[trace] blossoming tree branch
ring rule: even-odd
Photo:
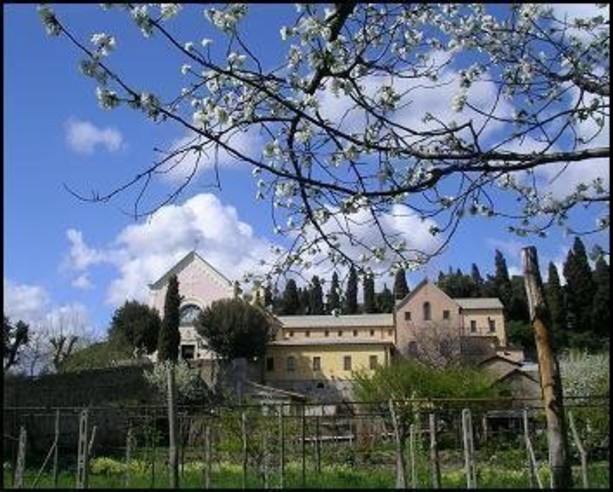
[[[277,272],[325,261],[362,267],[375,261],[412,270],[446,248],[461,220],[470,214],[505,220],[512,234],[545,236],[552,227],[567,227],[572,234],[589,234],[609,227],[609,173],[588,173],[569,189],[558,186],[577,174],[578,165],[605,170],[609,159],[609,18],[607,5],[594,6],[584,17],[567,17],[549,5],[371,4],[348,2],[331,5],[296,5],[292,22],[279,30],[284,56],[272,61],[266,47],[247,40],[244,32],[253,10],[271,8],[263,5],[187,6],[176,4],[101,4],[111,13],[128,16],[145,37],[165,41],[176,56],[177,78],[183,89],[169,98],[131,82],[131,74],[113,69],[113,51],[122,46],[112,33],[94,33],[80,40],[67,22],[46,5],[39,12],[49,34],[66,38],[82,54],[81,71],[95,82],[99,106],[108,109],[127,106],[155,121],[173,123],[185,129],[189,137],[165,151],[160,159],[135,171],[133,179],[107,191],[89,196],[70,190],[83,200],[106,202],[131,189],[138,189],[133,212],[136,217],[151,213],[185,193],[204,160],[216,160],[220,154],[251,166],[256,184],[256,200],[269,200],[277,232],[294,240],[289,249],[277,249],[273,269]],[[418,217],[438,240],[429,251],[413,248],[388,226],[390,218]],[[171,195],[158,197],[150,207],[141,206],[154,178],[189,161],[191,167]],[[175,19],[189,10],[202,16],[202,37],[185,41],[186,33],[173,29]],[[574,212],[586,208],[593,213],[594,221],[580,230],[569,225]],[[261,144],[255,152],[237,143],[246,134]]]

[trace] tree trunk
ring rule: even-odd
[[[407,487],[406,476],[405,447],[405,432],[400,431],[399,424],[392,399],[390,399],[388,403],[392,420],[396,445],[396,488],[400,488],[403,489]]]
[[[549,450],[549,462],[551,469],[551,487],[555,489],[567,489],[572,488],[572,475],[568,455],[568,444],[565,425],[563,401],[563,394],[558,363],[551,343],[551,339],[547,323],[548,315],[538,263],[536,248],[532,246],[522,249],[523,268],[531,321],[534,332],[539,365],[540,381],[547,424],[547,435]]]

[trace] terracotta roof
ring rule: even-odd
[[[393,341],[389,340],[374,339],[354,338],[353,337],[341,338],[333,337],[335,338],[305,338],[285,340],[280,340],[269,342],[267,346],[336,346],[343,345],[341,346],[352,345],[393,345]]]
[[[503,309],[503,306],[501,302],[498,298],[454,298],[453,300],[463,309]]]
[[[278,318],[283,324],[284,328],[323,328],[328,327],[330,328],[374,326],[394,326],[393,314],[370,314],[348,315],[316,315],[278,316]]]

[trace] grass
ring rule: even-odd
[[[388,465],[352,467],[346,464],[329,465],[323,466],[319,474],[314,470],[311,463],[307,463],[305,488],[395,488],[395,469]],[[495,488],[529,488],[529,481],[525,470],[488,466],[478,466],[477,486],[482,489]],[[121,489],[126,488],[126,464],[110,458],[98,458],[98,462],[92,461],[88,487]],[[131,469],[129,488],[167,488],[169,484],[168,471],[161,463],[156,467],[154,482],[151,471],[134,462]],[[215,488],[242,488],[242,469],[239,465],[227,462],[217,462],[212,467],[211,485]],[[182,488],[204,488],[203,462],[186,463],[180,482]],[[591,488],[609,489],[609,462],[591,464],[589,478]],[[294,461],[286,464],[284,482],[285,488],[303,488],[301,463]],[[443,469],[442,484],[444,488],[466,488],[465,476],[462,469]],[[69,471],[63,470],[58,477],[58,488],[75,488],[75,470]],[[247,476],[246,488],[263,488],[263,478],[250,469]],[[431,486],[428,469],[421,469],[418,474],[418,487],[427,488]],[[43,473],[36,485],[37,488],[53,488],[53,479],[50,473]],[[24,488],[31,488],[39,470],[27,469],[24,475]],[[279,484],[278,469],[270,472],[268,483],[269,488],[276,488]],[[12,469],[4,467],[4,488],[12,488]],[[579,469],[574,467],[575,488],[582,488]],[[549,483],[548,470],[542,468],[541,477],[545,486]]]

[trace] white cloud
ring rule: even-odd
[[[67,230],[66,235],[71,245],[68,253],[62,265],[65,268],[72,269],[78,271],[84,271],[92,265],[99,263],[105,260],[105,256],[103,252],[92,249],[86,246],[83,240],[83,236],[81,231],[72,228]]]
[[[4,277],[3,290],[3,301],[5,314],[14,321],[20,319],[26,322],[31,322],[42,319],[48,311],[50,304],[50,297],[47,291],[41,286],[24,284],[17,284],[5,278]]]
[[[193,150],[171,159],[159,169],[163,177],[173,182],[183,181],[193,173],[194,177],[216,166],[230,168],[237,167],[242,163],[225,150],[221,149],[216,153],[210,144],[206,144],[203,149],[202,153]],[[223,141],[236,151],[244,155],[258,159],[261,155],[262,141],[255,131],[252,129],[247,131],[236,130],[229,134]],[[190,134],[174,141],[169,148],[172,153],[186,146],[202,144],[203,140],[196,135]]]
[[[94,287],[87,273],[84,273],[75,278],[72,282],[71,285],[76,288],[80,290],[88,290]]]
[[[117,129],[109,127],[104,128],[100,128],[88,121],[83,121],[72,118],[67,121],[65,126],[66,132],[66,140],[69,147],[75,152],[85,154],[92,154],[97,147],[104,147],[107,151],[112,152],[118,151],[121,147],[123,143],[123,136]]]

